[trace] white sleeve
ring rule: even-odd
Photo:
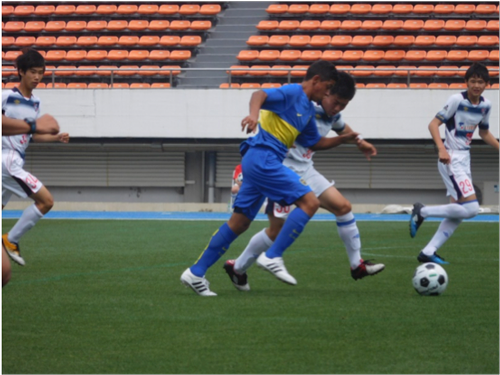
[[[333,120],[334,120],[331,127],[332,129],[333,130],[338,133],[342,132],[345,128],[345,124],[346,125],[342,117],[341,113],[339,113],[339,114],[335,116]]]
[[[488,109],[483,117],[483,119],[479,124],[479,128],[484,130],[489,129],[489,120],[491,109],[491,103],[488,101],[487,100],[488,105]]]
[[[454,116],[458,108],[459,104],[462,99],[463,98],[461,94],[457,94],[450,96],[445,106],[442,110],[437,113],[435,117],[442,121],[444,123],[445,123],[451,118]]]
[[[12,91],[10,90],[2,90],[2,114],[5,114],[6,110],[6,108],[7,100],[9,96]]]

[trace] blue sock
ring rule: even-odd
[[[296,240],[310,219],[309,215],[308,215],[301,209],[297,206],[291,213],[287,219],[281,231],[275,241],[273,245],[267,250],[266,255],[268,258],[272,258],[281,257],[286,249]]]
[[[192,273],[196,276],[203,277],[209,268],[219,260],[229,248],[230,244],[238,237],[229,227],[227,223],[224,223],[214,234],[207,247],[194,265],[190,268]]]

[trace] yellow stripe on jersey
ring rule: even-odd
[[[260,124],[263,129],[275,137],[289,148],[292,147],[298,135],[300,134],[298,130],[280,117],[276,113],[266,110],[261,110],[260,115]]]

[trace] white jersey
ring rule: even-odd
[[[298,174],[302,174],[314,164],[312,158],[315,152],[296,143],[289,150],[283,164]],[[332,130],[338,133],[342,132],[345,128],[345,124],[340,113],[333,116],[328,116],[325,112],[322,106],[313,102],[316,114],[315,119],[319,134],[323,137],[327,135]]]
[[[27,118],[36,119],[40,116],[40,99],[33,95],[29,99],[25,98],[17,88],[10,90],[2,90],[2,114],[10,118],[23,120]],[[2,136],[2,151],[15,150],[24,158],[25,152],[31,138],[31,134],[20,134],[22,135],[6,136]]]
[[[480,129],[489,129],[489,119],[491,108],[491,102],[481,96],[479,104],[474,105],[470,102],[466,91],[451,96],[448,100],[445,106],[436,116],[439,120],[446,124],[445,137],[444,145],[447,150],[470,150],[470,146],[474,132],[479,125]]]

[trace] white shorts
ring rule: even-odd
[[[447,196],[451,196],[456,200],[462,197],[468,197],[475,194],[471,173],[470,164],[470,151],[464,151],[448,150],[451,160],[450,164],[446,165],[438,161],[438,169],[441,175],[447,190]]]
[[[306,182],[310,187],[317,197],[318,197],[331,186],[334,186],[335,182],[333,181],[329,181],[313,167],[311,167],[301,174],[299,174]],[[280,218],[286,219],[292,210],[292,206],[281,206],[274,202],[273,209],[273,213],[275,217]],[[266,201],[266,213],[269,213],[270,209],[271,209]]]
[[[2,205],[5,206],[8,202],[13,194],[14,194],[22,198],[26,198],[39,191],[43,185],[36,177],[23,169],[24,161],[17,151],[10,150],[6,150],[2,152]]]

